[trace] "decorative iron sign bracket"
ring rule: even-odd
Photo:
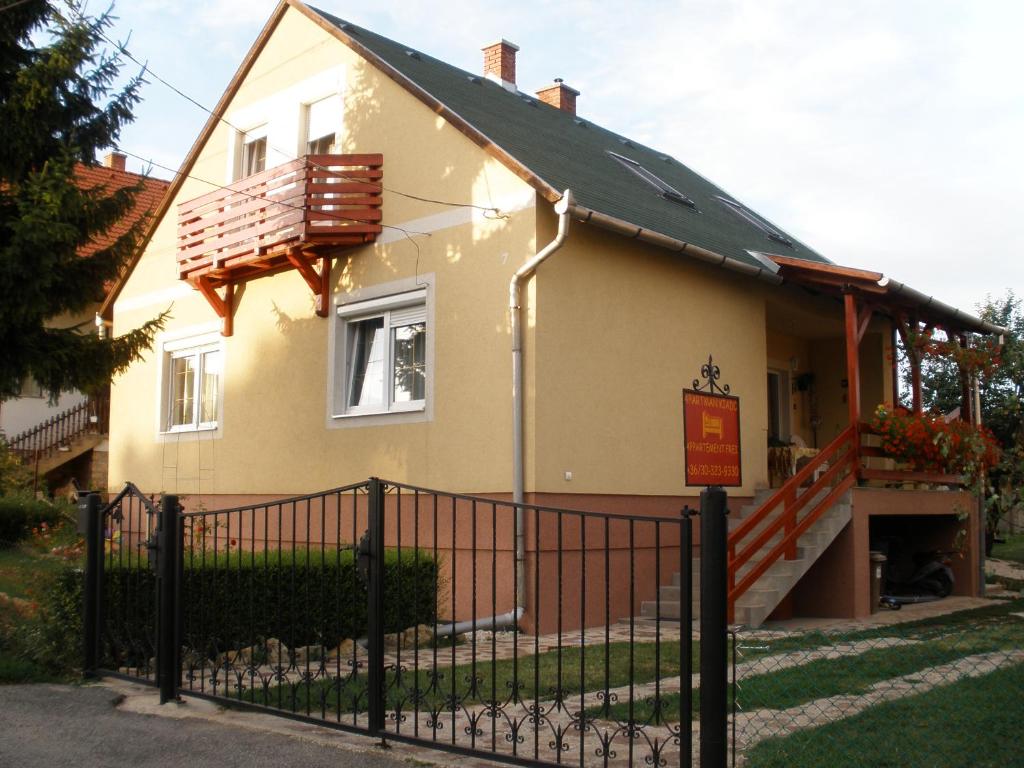
[[[718,393],[725,395],[730,394],[730,386],[727,384],[723,386],[716,384],[721,375],[719,366],[713,363],[712,356],[709,354],[708,362],[701,367],[701,376],[706,380],[702,385],[699,379],[694,379],[691,386],[692,390],[698,392],[706,392],[710,394]]]

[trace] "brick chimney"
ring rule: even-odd
[[[103,164],[105,167],[120,171],[125,171],[126,167],[126,155],[115,151],[107,154],[103,160]]]
[[[566,85],[565,85],[561,78],[555,78],[553,85],[536,92],[537,97],[542,101],[572,115],[576,115],[576,99],[580,92]]]
[[[518,45],[503,39],[497,42],[482,48],[484,55],[484,75],[499,82],[508,89],[515,90],[516,84],[516,53],[519,49]]]

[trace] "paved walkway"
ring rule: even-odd
[[[263,716],[267,722],[240,733],[245,724],[239,716],[220,713],[211,704],[205,715],[181,717],[180,712],[204,709],[197,703],[159,709],[154,690],[125,683],[85,686],[29,685],[0,686],[0,709],[5,727],[0,728],[0,766],[15,768],[177,768],[184,766],[234,768],[409,768],[407,755],[386,753],[367,744],[359,746],[338,738],[322,727],[305,726],[308,732],[276,728],[271,721],[283,722],[281,718]]]

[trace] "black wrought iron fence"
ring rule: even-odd
[[[158,599],[154,538],[160,521],[159,507],[130,482],[106,505],[99,509],[98,497],[92,496],[87,503],[88,563],[86,589],[86,668],[155,684],[157,641],[160,614]]]
[[[695,635],[692,521],[688,513],[664,517],[572,510],[457,494],[374,479],[321,493],[225,510],[179,509],[177,497],[162,498],[155,571],[143,543],[153,542],[152,505],[133,489],[122,494],[101,517],[105,531],[89,537],[103,545],[99,669],[159,683],[164,700],[184,693],[398,740],[520,763],[598,765],[693,765],[697,758],[699,702],[695,660],[702,655]],[[716,583],[722,628],[716,664],[703,693],[726,686],[724,560]],[[724,696],[718,716],[724,741]]]

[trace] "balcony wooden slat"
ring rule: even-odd
[[[291,225],[279,220],[268,222],[261,227],[248,230],[251,236],[241,241],[233,239],[210,240],[199,242],[180,252],[182,255],[179,259],[179,270],[191,270],[197,264],[223,264],[224,260],[238,254],[252,252],[258,254],[265,248],[271,245],[276,246],[298,241],[302,232],[301,226],[302,212],[295,212]]]
[[[962,485],[965,478],[961,475],[939,473],[919,472],[907,470],[889,470],[862,468],[859,473],[861,478],[867,480],[876,480],[890,482],[916,482],[932,484],[953,485]]]
[[[305,193],[302,184],[295,180],[290,180],[287,184],[271,187],[260,185],[252,194],[226,194],[220,199],[208,201],[199,205],[179,208],[178,224],[182,225],[192,221],[201,220],[219,211],[241,209],[247,206],[265,206],[286,203],[302,206]]]
[[[279,202],[271,202],[264,200],[251,201],[241,206],[212,212],[205,217],[196,221],[188,222],[179,225],[179,242],[196,235],[203,235],[215,230],[223,231],[255,224],[260,221],[277,217],[286,217],[295,211],[304,212],[305,202],[303,196],[295,196]]]
[[[344,209],[340,210],[332,208],[325,210],[320,210],[315,207],[311,207],[308,213],[308,221],[312,224],[318,224],[322,222],[333,223],[337,226],[345,226],[347,222],[363,222],[380,221],[383,213],[378,209]]]
[[[180,237],[178,247],[180,261],[185,252],[198,243],[204,242],[218,243],[217,247],[234,242],[242,242],[257,234],[282,228],[304,220],[307,212],[300,207],[287,207],[278,212],[273,212],[268,215],[260,214],[253,214],[246,216],[225,216],[222,222],[200,230],[184,233]]]
[[[277,219],[289,219],[294,212],[304,216],[304,205],[301,197],[296,197],[294,203],[279,205],[254,202],[243,207],[220,211],[196,222],[179,225],[178,248],[183,248],[199,239],[226,236],[234,231],[259,226],[262,222]]]
[[[380,167],[383,163],[383,153],[371,153],[370,154],[324,155],[309,155],[305,157],[307,167],[359,166]]]
[[[307,179],[321,181],[328,179],[341,180],[378,180],[382,178],[383,174],[382,170],[378,169],[353,169],[339,168],[335,169],[325,168],[314,168],[307,171]]]
[[[179,210],[185,207],[194,208],[205,204],[212,200],[220,200],[230,194],[241,194],[243,190],[250,192],[266,182],[297,171],[305,166],[303,159],[299,158],[232,183],[216,189],[192,199],[180,205]]]

